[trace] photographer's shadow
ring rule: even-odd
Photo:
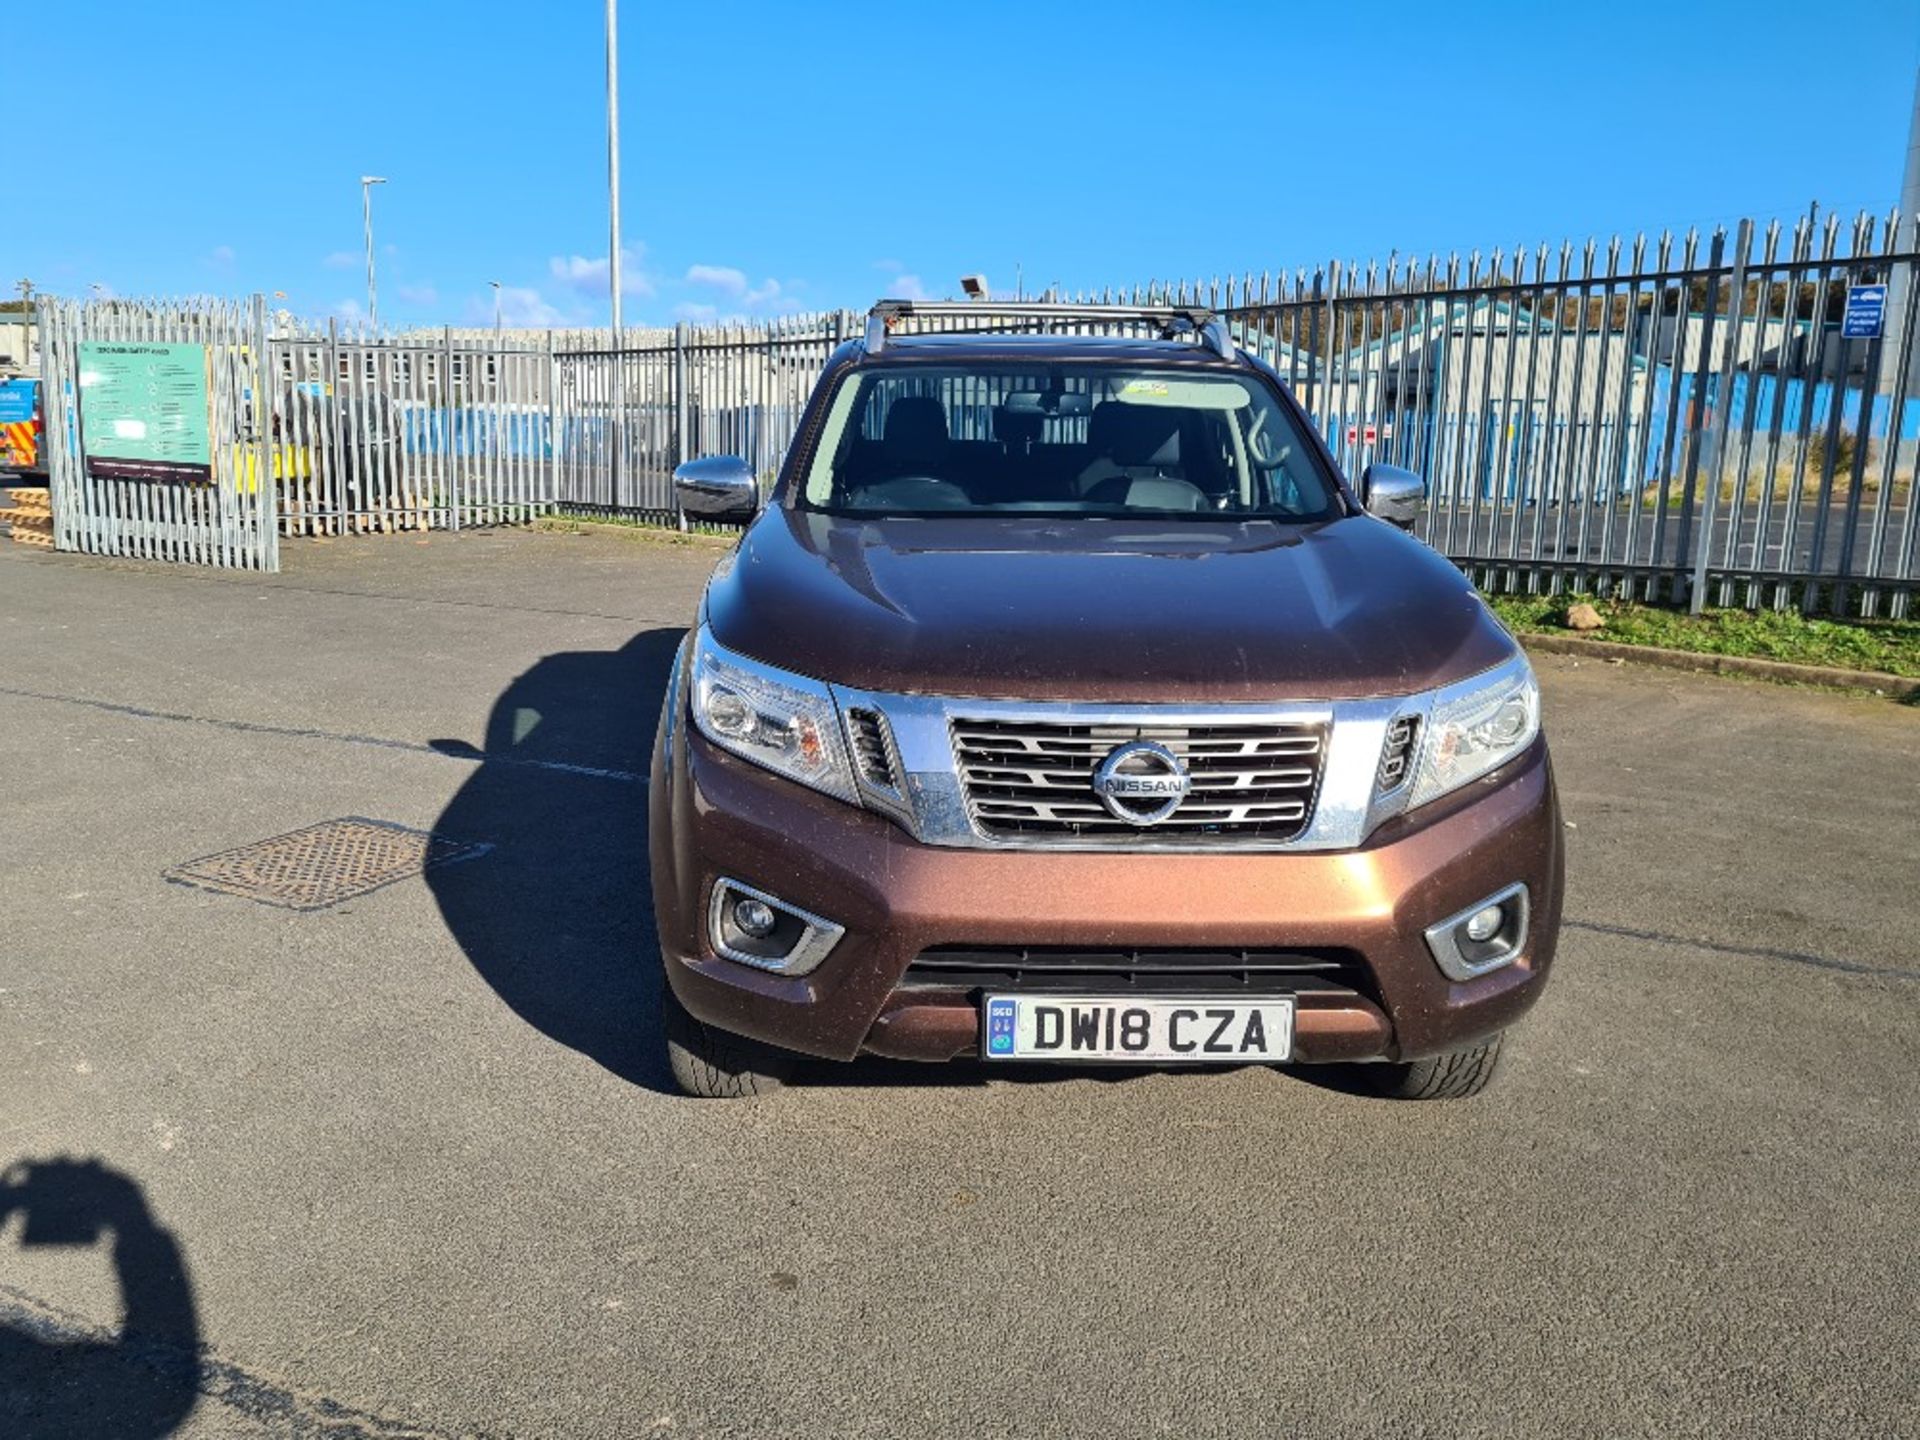
[[[97,1247],[110,1236],[109,1256],[124,1310],[118,1333],[108,1337],[0,1287],[0,1434],[15,1440],[68,1440],[79,1435],[104,1440],[142,1440],[169,1435],[194,1410],[199,1394],[199,1322],[191,1284],[180,1248],[171,1234],[154,1220],[136,1181],[96,1160],[21,1161],[0,1172],[0,1262],[10,1247]],[[5,1238],[17,1216],[18,1235],[10,1242]]]
[[[491,708],[482,753],[458,741],[435,741],[435,748],[481,762],[433,826],[451,840],[491,845],[482,858],[429,870],[427,878],[449,929],[477,971],[516,1014],[538,1030],[635,1084],[675,1094],[663,1060],[658,1023],[658,966],[647,854],[647,774],[655,732],[681,630],[643,631],[618,651],[563,652],[545,657],[514,681]]]

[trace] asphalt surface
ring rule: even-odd
[[[829,1072],[764,1104],[700,1104],[668,1093],[649,972],[642,775],[666,658],[715,553],[612,538],[492,533],[289,546],[286,573],[268,579],[0,551],[0,1435],[401,1435],[1887,1435],[1920,1433],[1920,1120],[1913,1057],[1920,1044],[1920,711],[1893,702],[1551,658],[1539,662],[1569,824],[1569,919],[1556,978],[1482,1098],[1397,1106],[1273,1071],[1019,1078],[870,1065]],[[162,870],[210,853],[350,814],[436,829],[488,853],[310,915],[165,882]]]

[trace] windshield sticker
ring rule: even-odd
[[[1152,396],[1164,398],[1169,395],[1169,388],[1164,382],[1146,379],[1134,379],[1126,382],[1122,388],[1122,394],[1137,396]]]

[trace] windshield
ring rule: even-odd
[[[1027,366],[993,365],[938,367],[919,364],[858,370],[839,381],[802,489],[806,506],[841,514],[901,516],[1039,512],[1092,516],[1160,516],[1204,519],[1260,517],[1293,521],[1323,520],[1339,512],[1331,479],[1280,403],[1257,377],[1098,363]]]

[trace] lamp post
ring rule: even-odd
[[[375,255],[372,226],[370,193],[373,185],[388,183],[385,177],[362,175],[361,180],[363,195],[363,221],[365,241],[366,268],[369,322],[377,330],[378,324],[375,273]]]
[[[502,323],[501,283],[497,280],[492,280],[488,282],[493,292],[495,316],[496,346],[501,339]]]
[[[618,92],[617,0],[606,0],[606,68],[610,244],[609,272],[614,418],[610,450],[612,494],[617,505],[621,500],[624,464],[624,358],[620,353],[622,327],[621,236]]]
[[[1887,310],[1888,319],[1880,388],[1881,394],[1920,394],[1920,363],[1910,359],[1906,373],[1900,373],[1900,358],[1905,342],[1907,297],[1914,282],[1914,262],[1895,263],[1888,267],[1891,273],[1882,277],[1891,281]],[[1915,216],[1920,213],[1920,75],[1917,75],[1898,211],[1898,218],[1890,244],[1895,250],[1912,250],[1920,233]]]
[[[617,0],[606,0],[606,68],[610,234],[609,272],[612,335],[615,349],[619,347],[622,324],[621,273],[621,232],[618,97]]]

